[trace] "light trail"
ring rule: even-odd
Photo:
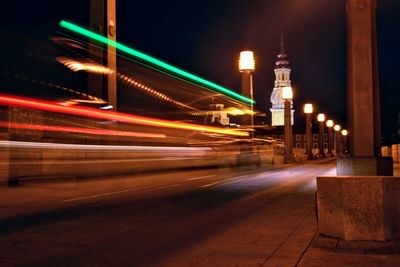
[[[210,81],[192,74],[174,66],[157,59],[120,43],[107,38],[77,25],[63,20],[61,20],[59,24],[60,26],[73,32],[87,37],[93,39],[102,43],[113,47],[130,55],[162,68],[173,73],[190,80],[218,91],[226,94],[239,100],[243,101],[248,104],[255,104],[255,101]]]
[[[94,118],[98,119],[113,120],[126,123],[169,128],[206,132],[240,136],[248,136],[249,133],[234,129],[226,129],[214,127],[193,124],[185,123],[178,123],[171,121],[164,120],[146,117],[129,114],[110,111],[101,111],[93,108],[76,106],[71,107],[69,106],[62,106],[54,102],[6,95],[4,94],[0,94],[0,104],[4,105],[30,108],[39,110],[80,116]]]
[[[140,132],[120,131],[116,130],[96,129],[85,128],[75,127],[57,126],[43,125],[38,125],[18,123],[6,122],[0,122],[0,127],[7,128],[11,128],[26,129],[40,131],[63,132],[79,133],[86,134],[101,135],[124,136],[129,137],[152,138],[166,138],[166,135],[162,134],[144,133]]]

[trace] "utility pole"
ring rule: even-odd
[[[115,111],[117,108],[117,101],[116,56],[116,48],[109,45],[104,45],[94,40],[91,39],[89,49],[90,59],[104,66],[106,66],[111,70],[108,74],[104,74],[99,77],[99,74],[89,74],[89,79],[88,83],[89,89],[88,93],[100,98],[106,99]],[[113,41],[116,41],[116,0],[91,0],[90,13],[90,24],[91,30],[108,38]]]

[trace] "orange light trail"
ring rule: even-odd
[[[73,127],[57,126],[39,125],[35,125],[19,123],[0,122],[0,127],[7,128],[13,128],[33,130],[42,131],[63,132],[80,133],[84,134],[103,135],[125,136],[128,137],[152,138],[165,138],[167,137],[163,134],[143,133],[139,132],[119,131],[115,130],[95,129],[83,128]]]
[[[170,121],[158,119],[111,111],[100,111],[94,108],[75,106],[59,106],[56,102],[11,96],[3,94],[0,94],[0,104],[13,106],[17,106],[53,112],[99,119],[111,120],[115,120],[120,122],[143,125],[150,126],[171,128],[187,130],[210,132],[215,133],[239,136],[248,136],[248,133],[239,130],[231,129],[225,129],[214,127],[193,124],[185,123],[178,123]]]

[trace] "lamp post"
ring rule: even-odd
[[[334,131],[334,137],[335,147],[334,145],[335,149],[335,153],[337,156],[341,153],[340,150],[340,145],[339,141],[340,143],[339,136],[340,138],[339,131],[341,130],[341,126],[340,125],[336,125],[333,127]]]
[[[292,162],[294,158],[293,159],[292,140],[292,131],[291,110],[291,101],[293,97],[293,92],[291,87],[284,87],[282,90],[282,97],[284,101],[284,130],[285,152],[285,162]]]
[[[317,120],[319,123],[319,153],[320,157],[325,157],[323,143],[324,145],[323,135],[324,137],[324,127],[325,115],[323,113],[319,113],[317,116]]]
[[[252,74],[255,70],[255,66],[254,53],[251,51],[240,51],[239,66],[239,70],[242,74],[242,94],[247,97],[253,100],[253,85]],[[250,124],[251,131],[250,134],[250,138],[254,138],[254,120],[253,116],[254,112],[253,104],[251,101],[250,107],[251,111],[249,115],[250,115],[250,121],[246,118],[242,120],[242,124]]]
[[[348,153],[348,144],[347,140],[348,132],[346,129],[343,129],[341,132],[341,133],[343,137],[343,152],[346,156]]]
[[[333,127],[334,123],[333,120],[328,120],[326,121],[326,125],[328,128],[328,156],[332,156],[333,144]]]
[[[313,159],[312,146],[312,126],[311,115],[313,112],[313,105],[308,103],[304,105],[304,112],[306,115],[306,152],[308,159]]]

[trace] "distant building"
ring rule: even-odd
[[[287,55],[285,51],[284,46],[283,35],[281,35],[281,42],[280,53],[277,60],[274,72],[275,72],[275,79],[274,88],[271,95],[270,100],[272,104],[272,108],[270,109],[271,113],[271,126],[284,126],[284,101],[282,98],[282,89],[287,86],[291,86],[290,74],[291,70],[289,66],[289,62],[287,59]],[[294,111],[295,110],[291,109],[291,118],[292,126],[294,123]],[[291,101],[291,108],[293,108],[293,101]]]
[[[225,125],[225,126],[230,124],[230,122],[227,111],[224,110],[224,105],[222,104],[210,104],[210,109],[211,109],[208,114],[206,122],[208,124],[216,124]]]

